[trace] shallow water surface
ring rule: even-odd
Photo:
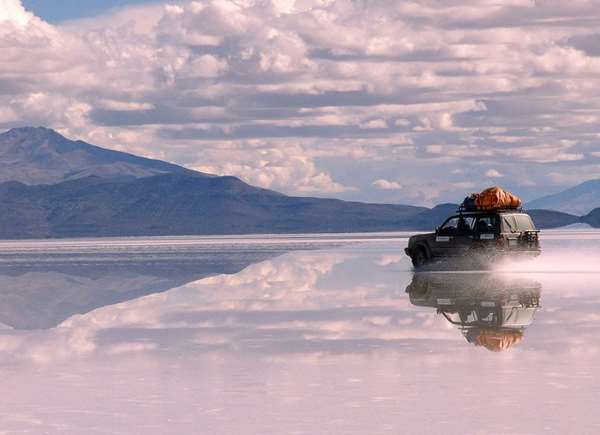
[[[404,252],[408,234],[276,236],[268,237],[173,238],[0,242],[0,362],[4,395],[0,399],[0,433],[115,434],[323,434],[474,433],[598,433],[600,417],[596,411],[600,387],[600,231],[546,231],[542,235],[543,255],[532,261],[500,264],[493,272],[465,271],[414,273]]]

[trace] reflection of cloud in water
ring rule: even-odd
[[[323,279],[349,258],[341,252],[326,256],[298,253],[252,266],[237,275],[211,277],[162,295],[157,295],[125,304],[126,317],[115,316],[114,310],[93,312],[93,320],[88,316],[80,320],[106,326],[107,330],[101,334],[100,340],[106,343],[121,339],[125,333],[129,339],[142,340],[149,338],[166,346],[189,343],[209,349],[280,352],[329,351],[342,351],[353,352],[404,344],[403,340],[420,338],[435,339],[437,334],[426,333],[417,326],[430,320],[432,316],[409,312],[405,300],[397,297],[394,286],[385,288],[383,293],[377,299],[367,298],[374,289],[365,282],[341,289],[331,288],[322,284]],[[135,328],[126,332],[122,329],[134,324]],[[438,336],[446,338],[448,334],[442,330]],[[169,329],[176,329],[177,333],[168,333]],[[107,329],[120,328],[113,332]]]
[[[377,265],[382,266],[388,266],[392,265],[399,264],[406,261],[406,256],[404,255],[382,255],[376,262]]]
[[[5,331],[0,351],[6,359],[21,358],[43,361],[97,353],[116,355],[165,351],[186,353],[190,351],[276,354],[299,353],[357,353],[393,350],[416,356],[427,349],[427,354],[420,357],[431,360],[435,354],[445,359],[460,345],[461,337],[447,320],[435,310],[414,307],[404,291],[412,276],[401,271],[406,260],[403,256],[380,254],[375,250],[342,250],[296,252],[251,265],[239,273],[208,276],[171,290],[104,307],[63,321],[58,329],[23,334]],[[494,302],[499,297],[517,298],[527,287],[539,293],[541,282],[548,282],[548,277],[522,274],[434,274],[439,282],[437,299],[449,299],[438,292],[479,294],[477,302]],[[505,324],[462,328],[467,341],[495,350],[517,344],[529,323],[511,329]],[[516,348],[540,344],[538,351],[547,352],[539,337],[530,336]],[[565,285],[563,295],[581,296],[582,287]],[[571,321],[592,324],[594,312],[591,307],[586,315]],[[555,320],[546,316],[537,322],[549,328]],[[112,276],[109,272],[97,278],[97,285]],[[570,337],[567,343],[574,348],[580,348],[577,340]],[[130,285],[137,280],[133,277],[123,285]],[[590,294],[597,306],[600,299]],[[147,279],[140,275],[138,284]],[[560,310],[569,309],[564,303]]]
[[[595,411],[600,383],[595,373],[600,357],[599,325],[600,299],[597,281],[589,274],[521,273],[499,274],[513,283],[535,281],[543,287],[543,309],[537,311],[521,342],[509,352],[493,353],[467,344],[459,331],[431,306],[412,305],[405,290],[413,278],[406,258],[381,258],[401,253],[403,245],[392,242],[380,249],[376,244],[315,252],[297,252],[259,262],[236,274],[207,277],[180,287],[70,317],[56,328],[43,331],[0,330],[0,360],[3,366],[5,392],[0,425],[6,433],[39,432],[42,425],[68,433],[88,433],[92,427],[109,432],[160,434],[165,433],[225,433],[247,434],[312,433],[463,433],[467,431],[479,433],[563,433],[592,431],[600,421]],[[462,289],[474,293],[488,274],[463,274]]]
[[[339,252],[323,255],[319,253],[301,252],[262,262],[233,275],[221,275],[205,278],[172,290],[101,308],[83,315],[75,315],[53,330],[14,335],[5,339],[1,350],[4,355],[42,362],[52,359],[62,359],[94,352],[116,354],[167,349],[174,352],[189,349],[220,351],[250,351],[274,353],[301,352],[359,352],[389,347],[401,347],[416,339],[431,340],[454,340],[445,327],[433,333],[422,328],[436,319],[432,315],[410,311],[407,301],[399,293],[395,275],[390,275],[387,283],[373,283],[373,277],[367,276],[349,286],[337,289],[335,280],[328,284],[323,284],[332,274],[345,273],[344,267],[354,256]]]
[[[250,253],[242,251],[237,253],[204,255],[190,255],[186,258],[168,257],[159,260],[150,256],[136,260],[120,261],[118,256],[109,259],[94,257],[56,259],[54,255],[45,255],[53,261],[37,262],[33,261],[4,264],[0,267],[0,322],[17,329],[47,329],[55,326],[74,314],[82,314],[98,308],[156,293],[160,293],[187,283],[217,274],[234,274],[253,263],[259,262],[278,254],[274,252]]]

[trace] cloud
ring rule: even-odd
[[[570,38],[566,41],[567,44],[585,52],[587,54],[591,56],[600,56],[600,34],[591,34],[577,35]]]
[[[68,135],[104,145],[196,167],[211,167],[287,193],[332,193],[348,199],[424,202],[456,200],[463,196],[465,183],[480,185],[490,178],[481,168],[493,168],[517,184],[511,188],[518,191],[532,185],[554,190],[560,179],[548,176],[572,164],[589,174],[597,163],[597,138],[600,133],[600,58],[596,51],[600,13],[590,2],[512,2],[356,2],[348,0],[264,1],[209,0],[122,8],[103,16],[52,26],[26,11],[18,0],[0,0],[0,108],[0,127],[33,124],[49,125]],[[422,186],[425,178],[430,185],[416,189],[384,189],[372,180],[393,180],[403,186]]]
[[[18,28],[22,28],[26,26],[33,16],[26,11],[18,0],[0,0],[0,22],[3,26],[12,25],[16,26]]]
[[[375,181],[374,180],[373,185],[381,189],[388,190],[397,190],[402,189],[402,185],[396,181],[391,181],[383,179],[379,179]]]
[[[224,163],[219,153],[215,154],[213,158],[206,159],[204,164],[194,168],[200,171],[222,175],[235,175],[257,186],[273,189],[287,190],[295,194],[326,194],[338,193],[351,190],[352,186],[344,186],[334,181],[329,174],[323,171],[319,171],[314,162],[301,147],[288,147],[286,151],[276,148],[252,150],[251,144],[246,149],[242,148],[236,158]]]
[[[505,176],[497,170],[492,168],[488,170],[484,173],[485,177],[490,178],[501,178]]]

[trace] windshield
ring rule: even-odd
[[[454,235],[469,234],[473,232],[473,228],[475,219],[473,216],[464,216],[455,216],[448,219],[439,229],[439,233],[442,235]]]

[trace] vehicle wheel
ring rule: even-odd
[[[427,263],[428,259],[427,255],[424,249],[422,248],[417,248],[411,257],[412,262],[413,266],[417,268],[423,266]]]

